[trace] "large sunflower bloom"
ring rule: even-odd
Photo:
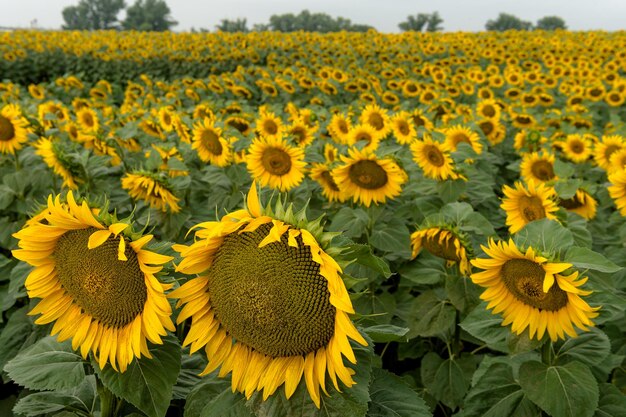
[[[281,191],[287,191],[299,185],[303,181],[305,164],[304,159],[304,152],[302,148],[289,146],[285,140],[280,138],[272,138],[263,136],[254,140],[249,149],[249,154],[247,157],[247,166],[249,171],[254,178],[260,181],[261,185],[277,189]]]
[[[523,155],[520,167],[520,173],[523,179],[528,182],[528,181],[545,182],[558,179],[554,171],[555,156],[551,154],[541,154],[537,152],[534,152]]]
[[[526,189],[521,182],[516,182],[515,189],[504,184],[503,191],[505,196],[502,200],[501,208],[506,211],[506,224],[509,228],[510,233],[515,233],[522,229],[525,225],[535,220],[543,218],[556,219],[556,217],[553,213],[557,211],[558,207],[554,200],[556,196],[554,189],[541,183],[536,184],[531,180]]]
[[[417,140],[412,143],[410,148],[413,155],[413,159],[423,171],[425,177],[438,180],[455,179],[460,177],[454,170],[454,162],[450,155],[450,149],[447,144],[437,142],[425,136],[423,140]]]
[[[13,256],[35,267],[24,282],[29,297],[42,299],[28,314],[39,316],[34,323],[43,325],[54,322],[51,333],[63,341],[71,338],[73,350],[79,348],[84,359],[91,351],[102,369],[109,362],[114,369],[124,372],[135,357],[150,356],[146,341],[159,344],[166,331],[175,329],[170,319],[171,309],[163,291],[170,287],[159,282],[155,276],[171,258],[142,249],[153,237],[148,235],[133,239],[128,223],[107,224],[95,216],[85,201],[78,205],[71,191],[67,195],[67,203],[62,203],[59,195],[54,199],[50,195],[47,207],[37,221],[31,222],[13,236],[18,239],[19,249],[13,251]]]
[[[530,339],[535,337],[540,340],[546,332],[552,341],[565,338],[566,334],[571,337],[577,336],[574,326],[586,332],[589,326],[593,326],[591,319],[598,315],[597,308],[590,307],[581,297],[592,293],[579,288],[587,281],[587,277],[579,279],[578,272],[562,274],[573,265],[566,263],[554,263],[539,255],[530,246],[524,254],[511,239],[508,243],[490,240],[488,246],[482,248],[489,258],[471,260],[472,266],[485,270],[471,275],[472,282],[487,289],[479,297],[490,303],[486,306],[495,314],[502,313],[504,319],[501,325],[506,326],[512,324],[511,330],[519,335],[528,327]]]
[[[391,158],[378,159],[374,153],[353,148],[348,151],[350,156],[341,156],[343,165],[333,169],[332,175],[338,187],[347,198],[352,197],[354,202],[359,202],[369,207],[371,203],[384,203],[387,198],[393,198],[401,194],[401,187],[407,180],[407,174]]]
[[[608,171],[611,165],[610,161],[612,154],[624,148],[624,138],[619,135],[613,135],[611,136],[603,136],[600,142],[596,143],[593,151],[594,155],[594,159],[598,166]]]
[[[0,111],[0,154],[14,154],[16,150],[22,149],[22,144],[28,140],[27,134],[30,133],[29,124],[27,120],[22,115],[20,109],[17,105],[10,104],[3,107]]]
[[[312,400],[320,407],[320,389],[326,393],[325,380],[327,374],[339,391],[338,378],[349,388],[353,385],[352,370],[344,365],[342,355],[354,364],[357,360],[348,339],[367,345],[347,315],[354,312],[348,293],[340,276],[341,268],[306,227],[290,225],[294,219],[285,214],[285,222],[263,214],[254,182],[248,197],[248,209],[236,211],[215,222],[202,223],[196,226],[195,241],[191,246],[175,245],[174,249],[181,253],[182,259],[176,270],[188,274],[202,274],[174,291],[168,296],[179,299],[178,305],[184,305],[176,321],[181,322],[191,317],[193,322],[182,345],[189,346],[192,353],[204,346],[209,362],[202,375],[208,374],[219,368],[220,378],[232,372],[232,388],[249,396],[262,389],[265,400],[284,384],[286,397],[290,398],[303,377]],[[321,241],[328,241],[323,235]]]

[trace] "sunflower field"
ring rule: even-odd
[[[0,366],[2,381],[0,415],[32,416],[235,417],[314,416],[336,417],[509,416],[600,417],[626,414],[626,32],[533,32],[417,34],[341,33],[332,34],[259,32],[246,34],[16,31],[0,34]]]

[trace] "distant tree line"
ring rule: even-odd
[[[65,22],[62,28],[70,30],[100,30],[115,29],[149,31],[164,31],[169,30],[178,23],[171,18],[169,8],[164,0],[135,0],[134,4],[127,8],[124,0],[80,0],[77,5],[64,8],[62,14]],[[249,29],[246,18],[230,19],[222,19],[215,29],[222,32],[274,31],[283,32],[291,32],[300,31],[325,33],[342,31],[365,32],[374,28],[368,25],[352,23],[350,19],[339,17],[333,17],[325,13],[312,13],[306,9],[297,14],[292,13],[272,15],[267,24],[255,24]],[[484,28],[489,31],[524,30],[546,30],[567,29],[565,21],[557,16],[547,16],[538,20],[536,25],[508,13],[500,13],[497,18],[487,21]],[[407,16],[406,20],[397,25],[403,31],[426,32],[438,32],[443,30],[443,20],[437,11],[430,13],[421,13]],[[118,17],[124,9],[126,12],[125,19],[120,21]]]

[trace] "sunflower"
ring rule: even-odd
[[[485,100],[481,100],[477,105],[476,109],[476,113],[482,118],[495,121],[497,122],[501,116],[501,110],[496,101],[492,99]]]
[[[76,112],[76,118],[81,130],[86,133],[90,134],[94,134],[98,132],[100,125],[98,116],[96,112],[92,109],[88,107],[84,107]]]
[[[263,186],[267,186],[283,191],[287,191],[299,185],[302,181],[304,177],[304,169],[306,164],[304,161],[304,152],[301,148],[289,146],[284,139],[278,138],[265,137],[261,136],[253,141],[249,149],[249,153],[246,160],[248,169],[252,176],[256,179],[260,181]]]
[[[45,98],[45,88],[41,86],[32,84],[28,86],[28,91],[31,96],[35,99],[37,100],[41,100]]]
[[[418,230],[411,234],[412,258],[416,258],[423,248],[432,254],[448,261],[448,264],[458,263],[460,271],[463,275],[468,276],[471,272],[471,268],[468,257],[468,245],[461,237],[458,233],[447,227],[434,226]]]
[[[353,127],[349,134],[349,145],[357,145],[355,144],[363,145],[362,150],[374,151],[377,149],[381,139],[379,135],[374,128],[367,124],[358,124]]]
[[[191,317],[191,326],[183,343],[192,353],[204,347],[210,362],[200,375],[206,375],[219,368],[220,378],[232,372],[232,389],[244,393],[248,399],[254,392],[263,391],[264,401],[284,383],[286,399],[290,398],[303,378],[310,396],[317,407],[321,404],[320,389],[328,395],[325,384],[326,374],[339,391],[338,379],[347,387],[354,385],[351,369],[345,366],[342,355],[353,363],[357,361],[348,339],[367,345],[347,315],[354,313],[347,290],[341,278],[341,268],[324,247],[331,239],[321,232],[321,226],[296,220],[290,208],[272,214],[262,209],[254,182],[246,200],[249,208],[232,213],[217,221],[196,225],[195,242],[189,246],[173,245],[183,258],[176,270],[186,274],[202,274],[172,292],[169,297],[178,299],[178,306],[184,305],[177,319],[179,323]]]
[[[574,162],[579,163],[584,162],[588,160],[592,153],[592,147],[590,141],[582,135],[578,134],[571,134],[566,136],[566,140],[562,144],[562,150],[566,158]]]
[[[201,122],[194,123],[193,132],[192,148],[197,150],[199,158],[203,161],[219,167],[223,167],[229,165],[232,159],[232,151],[231,146],[227,140],[222,136],[222,129],[215,126],[213,120],[206,118]]]
[[[24,282],[29,297],[42,299],[28,314],[40,315],[34,323],[43,325],[54,322],[51,332],[60,342],[72,338],[72,349],[80,350],[84,359],[91,351],[102,369],[108,362],[116,370],[124,372],[135,357],[151,357],[146,341],[160,344],[167,330],[175,330],[170,318],[171,308],[163,292],[170,287],[159,282],[154,275],[173,258],[144,250],[144,246],[152,239],[151,235],[142,236],[131,231],[129,224],[118,222],[109,214],[96,216],[84,200],[79,207],[70,190],[66,203],[62,203],[59,196],[49,198],[42,220],[33,222],[13,235],[18,241],[19,249],[13,251],[13,256],[35,267]]]
[[[349,134],[352,129],[352,124],[348,115],[338,113],[332,116],[327,128],[331,136],[334,141],[340,144],[349,144],[350,142]]]
[[[285,133],[291,137],[295,144],[303,148],[307,146],[312,143],[315,138],[314,134],[316,133],[317,127],[309,127],[304,121],[304,120],[299,117],[293,121],[291,125],[286,128]]]
[[[545,182],[558,179],[558,178],[554,172],[554,163],[555,159],[554,155],[545,153],[532,152],[524,155],[520,165],[520,171],[521,175],[526,182],[530,181]]]
[[[259,117],[256,121],[256,129],[257,133],[261,136],[272,140],[281,138],[283,133],[284,127],[280,118],[275,115],[274,113],[266,111],[262,111]]]
[[[440,143],[425,136],[423,141],[417,140],[412,143],[410,148],[413,155],[413,159],[423,171],[425,177],[438,180],[455,179],[459,177],[454,170],[454,163],[450,155],[450,151],[448,145],[444,143]]]
[[[608,180],[611,184],[608,188],[608,192],[611,197],[615,202],[617,208],[622,216],[626,216],[626,170],[622,169],[616,171],[612,173],[608,176]]]
[[[532,247],[527,248],[524,254],[511,239],[507,242],[495,242],[492,238],[486,247],[481,248],[490,258],[474,259],[470,262],[473,266],[485,270],[471,274],[471,278],[474,283],[487,289],[479,297],[488,302],[487,309],[493,309],[492,314],[502,313],[504,319],[501,325],[505,326],[512,324],[511,330],[519,335],[528,327],[530,339],[536,337],[540,341],[546,332],[552,341],[565,338],[566,334],[571,337],[577,336],[574,326],[584,331],[588,331],[588,326],[593,326],[591,319],[597,316],[599,307],[590,307],[581,297],[592,293],[578,288],[586,282],[587,278],[579,278],[579,272],[563,273],[573,265],[566,263],[554,263],[536,253]]]
[[[597,209],[597,201],[586,191],[582,189],[578,189],[572,198],[559,200],[559,206],[564,208],[569,211],[576,213],[588,220],[594,219]]]
[[[7,104],[0,111],[0,154],[15,154],[15,151],[21,149],[23,143],[27,142],[28,138],[27,136],[30,132],[29,123],[22,115],[20,108],[16,105],[12,104]]]
[[[597,165],[605,170],[609,170],[610,166],[610,161],[612,154],[624,148],[625,139],[620,135],[612,135],[608,136],[603,136],[600,142],[596,143],[593,151],[594,155],[594,159]]]
[[[325,164],[317,163],[313,165],[309,174],[311,178],[319,184],[322,188],[322,195],[327,198],[331,202],[336,201],[343,202],[345,199],[332,176],[331,169]]]
[[[384,138],[388,134],[391,129],[391,126],[389,122],[389,117],[387,111],[376,104],[368,104],[363,110],[360,117],[360,121],[362,124],[366,124],[372,127],[380,139]]]
[[[250,123],[245,117],[239,116],[229,116],[224,122],[226,127],[232,128],[236,130],[243,136],[247,136],[251,133],[252,129],[251,128]]]
[[[78,188],[78,184],[83,182],[72,173],[73,167],[64,155],[60,149],[56,146],[56,142],[52,139],[46,138],[42,138],[32,146],[36,149],[35,153],[43,158],[46,165],[53,170],[53,172],[63,178],[62,186],[74,190]]]
[[[409,144],[417,138],[417,134],[414,124],[413,126],[411,115],[407,112],[403,111],[397,113],[391,118],[391,122],[392,130],[396,139],[399,144]]]
[[[417,109],[412,112],[411,116],[413,123],[417,129],[421,127],[428,131],[429,130],[433,129],[433,124],[431,120],[427,117],[421,109]]]
[[[407,180],[407,174],[391,158],[378,159],[373,152],[351,148],[347,157],[342,155],[341,158],[344,164],[332,170],[332,175],[341,192],[348,198],[352,197],[354,202],[359,202],[369,207],[372,201],[376,203],[384,203],[387,198],[393,198],[401,194],[401,187]]]
[[[337,148],[330,143],[326,143],[324,146],[324,152],[323,150],[324,157],[327,163],[330,164],[334,163],[337,160],[338,156],[338,152]]]
[[[466,143],[470,145],[474,151],[479,155],[482,151],[482,145],[478,134],[470,129],[460,125],[454,126],[444,130],[445,136],[445,143],[447,143],[452,152],[456,151],[459,144],[462,143]]]
[[[173,122],[174,118],[174,114],[170,107],[163,107],[158,110],[158,116],[159,124],[162,130],[166,132],[171,132],[174,128]]]
[[[152,174],[143,172],[137,172],[135,173],[127,173],[121,180],[122,188],[128,191],[131,197],[136,200],[144,200],[149,206],[165,212],[169,209],[171,212],[176,213],[180,211],[178,203],[180,199],[176,197],[166,182],[156,174]]]
[[[558,207],[554,200],[556,196],[554,189],[542,183],[536,183],[530,180],[526,189],[521,182],[515,182],[515,189],[504,184],[503,191],[505,196],[502,200],[501,208],[506,211],[506,224],[509,228],[510,233],[515,233],[520,230],[527,224],[535,220],[545,218],[557,220],[553,213],[557,211]]]
[[[57,121],[60,125],[70,120],[69,113],[67,109],[63,104],[51,101],[48,101],[38,106],[38,117],[41,124],[46,129],[54,127]]]

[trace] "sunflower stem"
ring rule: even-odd
[[[553,359],[552,341],[548,340],[547,342],[542,345],[541,352],[542,362],[547,365],[550,366],[552,365]]]
[[[101,413],[100,412],[101,417],[116,417],[119,410],[119,405],[116,396],[105,386],[103,384],[99,378],[97,378],[97,389],[99,397],[100,397]]]
[[[13,156],[14,156],[15,168],[16,171],[20,171],[21,167],[20,166],[18,154],[15,152],[14,151]]]

